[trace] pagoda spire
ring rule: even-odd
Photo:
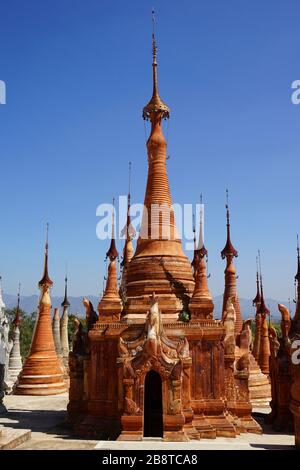
[[[42,278],[39,282],[39,287],[42,288],[45,286],[47,286],[52,287],[53,283],[49,276],[48,271],[48,243],[49,227],[49,223],[47,223],[46,226],[46,240],[45,244],[44,261],[44,267],[43,276]]]
[[[297,284],[296,306],[296,309],[294,317],[293,322],[296,323],[300,322],[300,255],[299,242],[299,238],[297,234],[297,272],[295,276],[295,281]]]
[[[135,231],[131,223],[130,209],[131,207],[131,162],[129,162],[129,177],[128,190],[127,209],[127,213],[126,224],[122,232],[122,235],[126,235],[123,251],[123,258],[121,263],[122,273],[120,289],[120,294],[124,301],[126,300],[126,292],[127,276],[127,272],[128,266],[134,254],[133,243],[132,245],[132,240],[135,234]]]
[[[19,281],[18,289],[17,302],[17,306],[16,311],[15,318],[13,322],[14,326],[19,326],[21,322],[20,315],[20,291],[21,285]]]
[[[68,278],[66,272],[65,279],[65,292],[63,301],[61,304],[63,311],[60,321],[60,334],[61,354],[62,352],[64,366],[67,371],[68,367],[69,345],[68,331],[69,311],[70,303],[68,299],[67,291],[68,287]]]
[[[69,307],[70,305],[69,301],[68,300],[67,290],[68,286],[68,280],[67,275],[66,273],[65,280],[65,290],[63,302],[61,304],[62,307]]]
[[[118,258],[119,254],[116,247],[115,236],[115,200],[113,197],[113,203],[112,220],[112,224],[111,241],[109,249],[106,254],[106,257],[110,259],[111,260]]]
[[[147,105],[143,109],[143,118],[152,122],[153,117],[158,113],[160,114],[160,118],[169,118],[170,111],[168,107],[162,100],[160,97],[158,89],[157,64],[157,50],[155,32],[155,13],[152,9],[152,53],[153,85],[153,91],[152,96],[150,100]]]
[[[204,240],[204,207],[202,194],[201,192],[200,199],[200,220],[199,235],[198,244],[196,241],[196,236],[195,221],[193,220],[194,243],[194,255],[192,263],[191,263],[194,268],[194,275],[195,273],[195,267],[197,263],[198,258],[202,258],[205,256],[207,257],[208,253],[206,247],[205,249]]]
[[[151,125],[150,134],[146,144],[148,157],[148,172],[140,234],[137,241],[135,253],[128,267],[126,285],[126,300],[127,298],[124,314],[145,316],[149,309],[149,296],[154,290],[158,296],[163,298],[162,311],[170,318],[177,319],[194,288],[194,280],[190,263],[181,246],[181,241],[176,228],[174,212],[168,179],[166,163],[167,157],[167,144],[162,129],[162,120],[169,118],[170,112],[168,107],[162,100],[158,91],[157,64],[157,48],[155,32],[155,20],[153,11],[152,16],[152,54],[153,90],[151,99],[143,109],[143,118],[150,121]]]
[[[123,271],[128,267],[128,265],[132,258],[134,253],[132,243],[132,239],[135,234],[135,230],[132,226],[130,213],[131,203],[131,162],[129,162],[129,183],[127,203],[127,215],[125,228],[124,228],[122,233],[123,235],[125,230],[126,237],[123,252],[123,258],[121,264]]]
[[[117,261],[118,253],[115,245],[114,238],[112,238],[111,242],[110,247],[106,255],[107,258],[109,258],[109,264],[107,274],[107,278],[104,293],[98,305],[99,319],[100,322],[114,322],[120,320],[121,308],[121,299],[119,293],[118,286],[117,265]],[[112,237],[114,236],[114,212],[113,210],[112,219]]]
[[[47,226],[43,276],[39,284],[41,294],[39,302],[39,311],[31,345],[30,352],[24,364],[17,384],[15,393],[19,395],[53,395],[66,392],[66,385],[63,378],[63,373],[60,360],[57,355],[55,347],[52,329],[51,314],[51,306],[50,289],[53,284],[48,273],[48,223]]]
[[[206,258],[208,253],[204,245],[204,209],[202,201],[202,196],[201,194],[200,203],[200,220],[199,241],[197,249],[197,253],[194,257],[195,286],[192,298],[189,304],[189,309],[191,313],[191,319],[196,321],[200,318],[204,319],[208,318],[212,318],[214,306],[211,293],[208,288],[206,266]]]
[[[270,350],[269,327],[268,324],[267,317],[270,313],[269,309],[266,307],[264,298],[263,285],[261,266],[260,255],[260,251],[259,254],[260,278],[260,289],[261,301],[259,306],[258,311],[261,317],[260,340],[258,360],[259,365],[263,373],[269,375],[269,358],[271,353]]]
[[[228,197],[228,190],[226,190],[226,204],[227,234],[227,238],[226,243],[224,248],[221,252],[222,259],[226,259],[226,267],[224,272],[225,276],[225,286],[223,298],[222,320],[226,311],[227,300],[230,298],[234,298],[233,303],[236,315],[235,328],[235,332],[237,336],[242,330],[243,322],[241,314],[239,300],[237,292],[236,279],[236,270],[233,262],[233,258],[238,256],[238,252],[234,247],[231,241],[230,222],[230,217]]]
[[[193,235],[194,249],[193,258],[191,264],[194,270],[194,278],[196,274],[196,269],[198,258],[198,254],[196,236],[195,218],[195,214],[193,212]]]
[[[254,304],[256,308],[255,323],[255,334],[253,344],[252,353],[255,359],[258,361],[259,357],[260,340],[261,336],[262,316],[259,310],[260,305],[261,301],[260,280],[259,274],[258,255],[256,258],[256,262],[257,270],[256,277],[257,291],[256,296],[253,300],[253,306]]]
[[[20,350],[20,332],[19,327],[21,323],[20,314],[20,288],[21,284],[19,283],[18,289],[17,304],[15,316],[13,323],[13,336],[12,340],[13,344],[10,353],[8,365],[9,379],[12,388],[13,388],[17,380],[19,374],[22,369],[22,360]]]
[[[259,276],[258,263],[258,257],[256,257],[256,263],[257,267],[256,276],[256,283],[257,289],[255,298],[253,300],[253,306],[254,306],[258,307],[260,303],[261,299],[260,290]]]

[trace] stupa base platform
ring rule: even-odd
[[[14,395],[20,395],[41,396],[56,395],[61,394],[67,391],[67,387],[65,383],[61,381],[56,382],[52,382],[46,383],[44,382],[40,383],[36,381],[41,378],[46,379],[46,377],[42,377],[36,378],[37,377],[22,376],[23,383],[19,383],[16,387],[14,391]]]

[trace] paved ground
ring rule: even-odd
[[[0,424],[14,428],[28,428],[32,430],[31,439],[16,447],[17,450],[34,450],[38,449],[61,450],[75,450],[94,449],[98,441],[91,440],[75,439],[70,436],[70,431],[63,427],[68,399],[67,393],[62,395],[43,397],[31,397],[15,396],[9,395],[4,398],[4,403],[9,413],[0,416]]]
[[[159,440],[152,441],[146,440],[139,442],[100,441],[71,438],[70,431],[63,426],[68,398],[67,394],[49,397],[36,397],[6,396],[4,401],[9,413],[0,416],[0,424],[16,429],[27,428],[32,430],[31,439],[18,446],[16,450],[33,450],[37,449],[66,450],[102,449],[117,450],[136,450],[141,449],[152,450],[167,449],[171,450],[180,449],[216,449],[226,449],[230,450],[239,449],[282,449],[291,449],[294,445],[294,436],[274,433],[269,426],[264,426],[264,435],[248,434],[243,434],[235,438],[218,438],[214,440],[205,439],[198,441],[191,441],[187,443],[166,443]],[[258,416],[258,421],[262,424],[262,418]]]

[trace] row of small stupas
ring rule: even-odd
[[[266,422],[273,425],[272,426],[275,431],[288,432],[294,431],[297,446],[300,447],[300,354],[299,350],[300,340],[300,256],[299,243],[297,243],[297,272],[295,277],[296,289],[296,306],[293,319],[289,310],[282,304],[277,305],[282,317],[280,328],[282,336],[278,336],[276,331],[270,322],[268,326],[267,318],[269,311],[265,305],[262,288],[257,290],[257,295],[253,301],[256,306],[255,331],[255,338],[253,348],[253,353],[260,365],[263,372],[269,375],[272,389],[271,412],[266,418]],[[259,280],[257,276],[257,284],[259,287]]]
[[[233,260],[238,254],[231,241],[229,209],[227,204],[227,241],[220,255],[226,260],[224,298],[221,321],[213,318],[214,304],[209,290],[206,269],[206,250],[203,237],[203,216],[200,217],[200,237],[191,263],[184,253],[176,229],[166,166],[166,144],[161,125],[162,119],[169,117],[169,108],[161,99],[158,92],[156,48],[155,38],[153,33],[153,95],[143,110],[143,117],[151,121],[151,132],[147,142],[148,162],[148,174],[141,231],[146,237],[139,236],[135,251],[132,242],[132,230],[130,216],[130,193],[128,199],[126,237],[123,253],[121,282],[118,286],[117,253],[113,219],[111,241],[107,256],[109,262],[105,288],[96,313],[91,303],[85,298],[87,330],[78,322],[73,348],[69,355],[70,388],[69,392],[68,419],[78,434],[123,439],[139,439],[150,434],[151,410],[147,396],[161,386],[162,402],[160,427],[156,435],[168,440],[186,440],[204,437],[235,436],[241,432],[261,432],[261,428],[251,415],[252,406],[264,406],[269,403],[271,396],[269,374],[271,374],[273,415],[286,417],[290,408],[296,419],[296,442],[299,442],[299,378],[293,370],[290,334],[296,334],[300,311],[299,290],[300,268],[298,278],[298,302],[293,327],[289,331],[287,315],[283,308],[283,339],[279,340],[267,321],[267,311],[264,300],[262,281],[258,279],[256,331],[253,347],[250,322],[242,319],[236,283],[236,272]],[[53,284],[48,274],[48,244],[46,242],[44,274],[39,284],[41,292],[38,315],[29,355],[25,362],[15,389],[17,394],[43,395],[56,394],[66,390],[66,376],[60,355],[58,313],[54,315],[52,330],[50,290]],[[152,210],[159,204],[169,208],[170,218],[153,217]],[[283,364],[289,364],[290,373],[286,379],[282,379],[284,368]],[[183,321],[183,312],[189,312],[188,321]],[[164,239],[165,227],[170,235],[169,239]],[[276,341],[282,342],[276,353]],[[157,238],[151,238],[152,233],[158,233]],[[284,385],[278,387],[278,377]],[[283,399],[287,402],[283,411]]]

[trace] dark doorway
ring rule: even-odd
[[[144,437],[163,437],[163,418],[162,395],[162,383],[160,375],[152,370],[147,373],[145,380],[145,387],[144,391],[145,395],[144,400]]]

